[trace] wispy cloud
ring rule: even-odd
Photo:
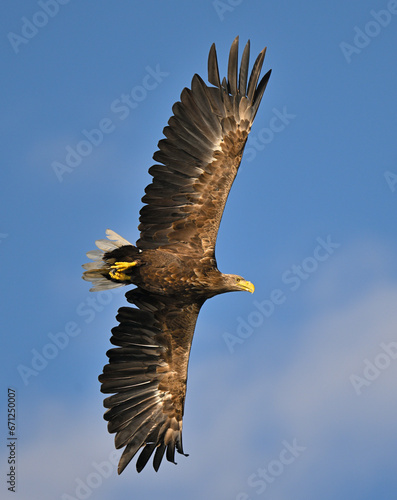
[[[279,457],[285,442],[295,442],[306,448],[302,455],[266,488],[271,498],[315,498],[327,483],[327,491],[322,498],[335,498],[336,493],[349,478],[353,489],[371,485],[371,472],[375,467],[386,466],[396,453],[393,441],[397,404],[389,396],[395,392],[397,364],[392,364],[358,398],[350,381],[350,374],[362,370],[363,359],[376,357],[380,343],[396,340],[397,309],[397,284],[375,281],[345,304],[330,301],[330,306],[302,320],[295,328],[294,340],[277,367],[262,361],[276,348],[267,342],[265,350],[258,339],[252,351],[246,350],[235,358],[222,351],[191,363],[184,428],[184,444],[191,457],[177,456],[178,467],[165,462],[157,475],[149,468],[137,477],[133,464],[119,478],[115,472],[103,478],[91,497],[99,500],[109,498],[110,492],[134,491],[138,498],[160,497],[165,498],[236,498],[243,491],[251,498],[260,498],[259,493],[247,482],[252,473],[266,466]],[[42,499],[62,498],[62,494],[74,495],[79,479],[84,482],[96,470],[94,465],[108,460],[113,450],[112,441],[101,419],[97,393],[86,406],[77,410],[71,402],[63,401],[62,406],[44,400],[36,412],[43,416],[41,425],[19,449],[20,484],[18,498],[31,498],[31,491],[39,492]],[[343,280],[333,284],[333,294],[340,293]],[[285,338],[291,332],[279,330],[276,338]],[[327,284],[318,279],[315,286],[321,291]],[[308,294],[306,308],[313,301]]]

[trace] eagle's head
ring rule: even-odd
[[[238,275],[228,274],[223,274],[223,284],[225,288],[225,292],[238,291],[247,291],[253,293],[255,289],[254,285],[250,282]]]

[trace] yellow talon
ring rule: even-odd
[[[135,261],[131,262],[116,262],[113,266],[112,264],[111,269],[115,269],[117,271],[125,271],[132,267],[136,266],[137,262],[138,261]]]
[[[119,272],[115,270],[111,270],[110,272],[110,276],[114,279],[120,281],[130,281],[131,277],[123,273]]]
[[[119,281],[131,281],[131,277],[123,272],[126,271],[131,268],[137,265],[137,261],[132,261],[134,262],[117,262],[109,267],[111,268],[111,269],[109,273],[111,277],[112,278]]]

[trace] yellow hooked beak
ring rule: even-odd
[[[251,293],[254,293],[255,288],[253,284],[250,282],[245,280],[241,280],[239,283],[239,287],[240,286],[242,290],[247,291]]]

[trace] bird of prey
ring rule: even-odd
[[[140,473],[154,452],[153,467],[157,471],[165,453],[168,461],[175,463],[175,449],[183,455],[182,428],[189,356],[197,317],[205,301],[215,295],[233,291],[254,291],[254,285],[237,275],[223,274],[218,270],[215,254],[216,237],[227,198],[241,161],[246,141],[270,76],[269,70],[258,83],[266,49],[260,52],[249,75],[250,42],[246,43],[238,69],[238,36],[231,45],[226,78],[220,79],[215,44],[211,46],[208,62],[208,86],[198,74],[193,75],[191,88],[183,88],[180,100],[172,106],[173,115],[163,131],[165,138],[161,140],[153,157],[156,163],[148,170],[154,180],[146,187],[140,217],[140,236],[135,246],[111,230],[106,230],[107,238],[95,242],[99,249],[86,253],[93,262],[85,264],[83,278],[92,282],[94,291],[125,285],[136,285],[124,296],[134,307],[121,307],[116,318],[119,323],[112,331],[111,343],[116,346],[107,352],[109,361],[99,378],[102,393],[110,395],[103,401],[107,410],[104,415],[110,433],[115,433],[115,445],[117,449],[125,447],[119,462],[119,475],[140,449],[135,469]]]

